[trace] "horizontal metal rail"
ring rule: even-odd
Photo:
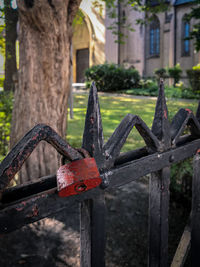
[[[102,191],[101,187],[79,194],[81,195],[72,196],[63,199],[57,196],[56,176],[54,175],[42,179],[34,183],[30,183],[26,185],[16,187],[5,190],[2,196],[0,211],[0,234],[12,231],[19,228],[28,223],[32,223],[61,210],[71,206],[71,204],[74,200],[80,202],[89,198],[95,198],[96,192]],[[145,175],[159,170],[174,163],[184,160],[195,155],[200,145],[200,138],[189,143],[162,153],[157,153],[134,160],[115,167],[102,173],[101,174],[102,179],[107,179],[109,184],[106,190],[112,187],[117,187],[136,180]],[[13,226],[13,216],[17,216],[18,219],[15,220],[15,224]],[[50,208],[46,209],[47,205],[52,207]],[[38,210],[34,214],[33,210]],[[27,221],[23,219],[27,217]]]

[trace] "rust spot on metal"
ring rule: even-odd
[[[33,141],[37,140],[38,136],[40,135],[36,134],[32,139]]]
[[[94,117],[91,116],[90,119],[91,124],[94,124]]]
[[[27,203],[28,202],[24,201],[20,203],[15,209],[19,212],[23,210]]]
[[[39,213],[39,210],[36,204],[32,209],[32,213],[27,215],[28,218],[37,217]]]
[[[95,145],[93,143],[91,146],[92,151],[94,151],[95,147]]]
[[[187,107],[185,110],[186,110],[189,114],[193,112],[189,109]]]
[[[23,207],[16,207],[17,212],[18,211],[21,211],[25,208]]]
[[[32,212],[33,210],[33,216],[38,216],[39,211],[37,206],[33,207]]]
[[[167,110],[164,110],[164,118],[167,119]]]
[[[40,195],[39,195],[35,197],[32,198],[31,201],[34,202],[37,200],[41,198],[46,198],[47,196],[47,194],[42,194]]]

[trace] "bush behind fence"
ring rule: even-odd
[[[1,91],[0,94],[0,161],[2,160],[7,153],[9,148],[10,135],[11,123],[12,116],[13,100],[13,93],[11,92],[7,92]]]

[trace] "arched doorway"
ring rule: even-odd
[[[72,42],[73,52],[73,82],[79,83],[83,83],[84,81],[84,73],[86,69],[90,66],[90,35],[88,27],[85,18],[83,18],[82,21],[74,26],[74,30]]]

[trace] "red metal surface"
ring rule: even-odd
[[[192,113],[193,112],[189,109],[187,108],[185,109],[188,113]]]
[[[72,195],[75,195],[96,187],[102,182],[96,163],[94,158],[87,158],[79,160],[67,164],[60,167],[58,171],[57,172],[57,181],[58,193],[60,197],[64,197]]]

